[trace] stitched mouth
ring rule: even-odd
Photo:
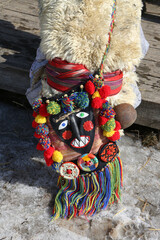
[[[82,148],[88,145],[90,141],[90,137],[88,136],[80,136],[80,142],[77,138],[73,139],[72,143],[71,141],[71,146],[75,148]]]

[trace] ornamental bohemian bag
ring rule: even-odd
[[[93,50],[92,55],[87,57],[88,63],[81,54],[84,50],[82,45],[77,47],[80,51],[76,49],[76,40],[66,46],[58,32],[58,25],[52,25],[53,20],[62,22],[63,14],[63,10],[66,14],[64,20],[64,24],[60,26],[65,38],[66,30],[70,39],[74,28],[76,37],[79,33],[75,28],[77,18],[82,30],[84,26],[83,20],[87,17],[87,11],[82,15],[82,9],[86,7],[88,3],[85,1],[78,1],[69,3],[65,0],[63,5],[58,1],[49,0],[51,1],[40,1],[41,39],[41,49],[46,55],[48,59],[42,79],[42,92],[40,97],[32,103],[34,120],[32,125],[35,129],[35,136],[38,140],[37,149],[43,151],[44,156],[47,166],[51,166],[60,175],[58,182],[59,190],[56,196],[53,211],[53,219],[62,218],[70,219],[74,217],[82,215],[91,216],[102,209],[106,209],[108,205],[118,201],[121,197],[121,192],[123,177],[122,163],[120,158],[117,143],[123,133],[121,129],[121,124],[115,118],[115,113],[113,106],[123,103],[123,101],[132,104],[134,100],[134,93],[130,94],[130,89],[125,82],[127,77],[123,70],[125,67],[129,73],[131,65],[138,64],[141,53],[137,38],[131,44],[137,46],[137,51],[134,55],[134,60],[127,55],[128,51],[121,52],[117,61],[113,57],[113,48],[116,38],[114,37],[120,29],[122,20],[118,26],[119,12],[117,9],[124,10],[128,1],[105,1],[104,5],[109,14],[108,34],[103,34],[99,39],[103,40],[101,50],[97,55],[98,57],[94,59],[98,50],[93,43]],[[102,1],[94,0],[96,1],[88,1],[92,10],[93,3],[102,8]],[[138,17],[140,16],[140,3],[138,0],[135,11]],[[136,74],[130,74],[131,83],[136,80]],[[47,19],[51,16],[50,12],[53,12],[53,18],[46,25]],[[124,99],[126,92],[124,91],[125,87],[129,91]],[[59,12],[62,12],[58,20],[56,17]],[[136,24],[139,18],[133,17]],[[104,48],[104,38],[106,39],[107,44]],[[85,43],[90,42],[83,36]],[[133,26],[129,32],[133,30],[138,31]],[[94,39],[95,45],[100,42]],[[92,39],[92,33],[93,29],[89,31]],[[88,50],[85,48],[85,58]],[[120,31],[123,37],[124,30]],[[123,56],[128,57],[127,62]],[[133,1],[129,1],[131,7]],[[102,17],[96,15],[97,19]],[[80,34],[78,39],[82,40]],[[120,38],[119,45],[122,45]],[[99,25],[99,20],[95,24]],[[53,45],[55,40],[57,45]],[[112,63],[107,63],[109,59]],[[135,47],[131,46],[131,50]],[[75,49],[75,51],[69,51]]]

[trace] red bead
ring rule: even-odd
[[[108,86],[103,86],[100,90],[99,88],[99,93],[101,97],[102,98],[106,98],[110,95],[111,91],[111,88]]]
[[[105,125],[105,123],[109,120],[107,118],[103,116],[99,116],[99,124],[100,126]]]
[[[48,105],[44,104],[41,104],[41,105],[39,109],[39,114],[42,116],[46,117],[50,115],[47,111],[46,106]]]
[[[44,152],[44,156],[45,160],[51,158],[53,154],[53,152],[56,150],[52,147],[50,147],[45,151]]]
[[[118,130],[117,133],[116,131],[112,137],[108,137],[109,140],[112,141],[116,141],[120,139],[120,134]]]
[[[89,92],[90,96],[91,94],[92,96],[95,91],[95,87],[92,81],[89,80],[85,85],[85,89],[88,94]]]
[[[116,121],[115,120],[116,126],[114,130],[117,131],[121,129],[121,125],[120,122]]]
[[[44,149],[39,142],[36,147],[37,150],[44,151]]]
[[[97,109],[102,108],[103,100],[99,97],[97,97],[93,99],[91,104],[92,108],[93,108]]]
[[[37,114],[34,110],[32,116],[35,118],[38,114],[38,112]]]
[[[39,124],[34,121],[36,120],[33,120],[32,125],[33,128],[36,128]]]
[[[34,135],[34,137],[39,138],[41,138],[41,135],[40,135],[35,132]]]
[[[47,166],[51,166],[53,163],[53,162],[52,158],[47,158],[49,159],[45,159],[46,163]]]

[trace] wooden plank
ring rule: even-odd
[[[142,21],[142,25],[146,39],[147,39],[150,45],[149,51],[145,57],[142,61],[139,68],[138,67],[137,71],[139,75],[140,82],[139,84],[142,95],[142,100],[147,101],[154,103],[159,103],[160,105],[160,98],[159,94],[160,88],[160,77],[159,73],[160,61],[160,7],[157,7],[157,5],[147,4],[147,9],[146,20],[145,17]],[[156,16],[156,18],[153,17]]]
[[[160,61],[160,9],[157,5],[147,4],[147,13],[142,21],[142,25],[145,36],[148,41],[150,45],[149,51],[145,57],[142,61],[137,71],[139,75],[139,88],[141,92],[142,96],[142,101],[141,105],[137,108],[138,117],[136,123],[141,125],[146,126],[153,128],[160,129],[160,77],[159,73]]]
[[[3,76],[3,78],[0,78],[0,88],[6,90],[17,93],[25,95],[26,90],[29,86],[29,80],[28,71],[23,71],[23,69],[13,68],[5,66],[7,67],[3,67],[5,68],[0,67],[0,76]]]
[[[139,107],[137,109],[137,115],[138,115],[137,119],[135,123],[140,125],[149,127],[154,128],[160,130],[160,105],[158,103],[154,103],[149,101],[145,101],[143,100]]]
[[[37,1],[33,1],[29,0],[25,1],[20,0],[16,0],[16,5],[14,1],[5,1],[1,12],[0,29],[0,34],[1,38],[0,45],[0,70],[1,74],[0,83],[1,89],[4,89],[16,92],[17,87],[17,93],[25,94],[26,89],[29,85],[29,80],[28,73],[31,65],[35,57],[37,48],[38,48],[40,42],[39,33],[38,5]],[[22,72],[24,71],[24,77]]]
[[[38,11],[38,8],[37,3],[34,3],[34,5],[31,1],[24,3],[24,1],[22,2],[23,1],[18,1],[16,0],[16,5],[14,1],[11,1],[10,4],[8,4],[3,7],[3,11],[6,10],[8,10],[13,11],[14,8],[14,11],[14,12],[19,13],[26,15],[34,16],[37,17],[39,9]]]

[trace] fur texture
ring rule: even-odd
[[[99,67],[104,53],[106,44],[108,40],[108,35],[111,18],[113,0],[39,0],[41,35],[41,49],[48,60],[59,57],[70,62],[82,64],[84,65],[92,72],[96,71]],[[110,48],[104,66],[104,71],[107,72],[114,71],[118,69],[128,72],[132,71],[139,63],[142,56],[140,40],[140,31],[141,9],[142,5],[141,0],[117,0],[117,6],[115,26],[112,35]],[[130,80],[134,85],[134,82],[137,78],[134,73],[124,77],[123,87],[120,93],[111,100],[114,105],[127,101],[133,105],[134,99],[134,94],[131,87],[129,84]]]

